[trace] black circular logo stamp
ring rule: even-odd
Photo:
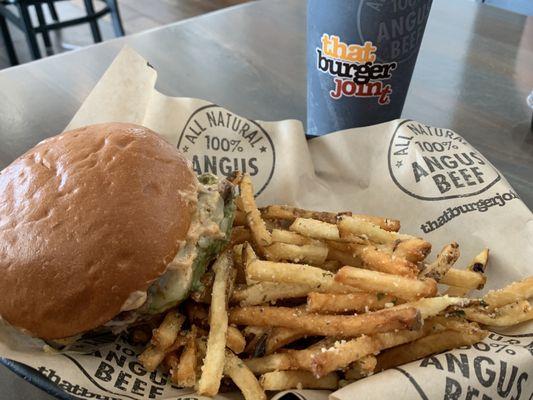
[[[435,128],[409,120],[405,120],[398,125],[391,139],[388,154],[389,171],[392,179],[399,188],[407,194],[420,200],[440,200],[473,196],[484,192],[501,179],[499,174],[482,155],[475,150],[459,135],[448,129]]]
[[[274,172],[275,164],[275,148],[269,135],[257,122],[243,118],[217,105],[210,105],[199,108],[191,114],[179,137],[177,146],[192,163],[193,169],[197,174],[210,173],[227,178],[233,171],[238,170],[251,176],[258,195],[263,191],[270,181]]]

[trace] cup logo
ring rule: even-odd
[[[389,1],[379,0],[363,0],[359,3],[358,16],[358,27],[360,40],[364,42],[370,38],[374,39],[374,45],[378,48],[377,59],[381,62],[395,61],[401,63],[417,55],[431,7],[432,0],[393,0]]]
[[[500,175],[481,154],[476,151],[459,135],[448,129],[435,128],[409,120],[405,120],[398,125],[390,143],[388,155],[389,169],[392,179],[401,190],[413,197],[423,200],[439,200],[473,196],[485,191],[501,179]]]
[[[209,173],[223,177],[228,177],[233,171],[238,170],[251,176],[258,195],[265,189],[273,175],[275,166],[275,148],[269,135],[257,122],[243,118],[217,105],[209,105],[200,108],[191,114],[179,137],[177,148],[191,161],[193,170],[198,174]]]

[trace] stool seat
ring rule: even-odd
[[[51,53],[51,43],[49,32],[75,25],[89,23],[94,43],[103,41],[98,24],[98,20],[107,14],[110,14],[113,26],[114,32],[117,37],[125,35],[120,15],[117,0],[99,0],[106,4],[101,10],[96,11],[92,0],[83,0],[85,8],[85,15],[81,17],[62,21],[61,22],[54,3],[57,1],[67,1],[65,0],[0,0],[0,31],[3,37],[10,62],[13,65],[18,65],[18,60],[7,22],[10,22],[22,31],[25,35],[33,60],[41,58],[41,54],[37,40],[37,34],[41,34],[48,53]],[[47,4],[54,23],[47,23],[43,11],[43,4]],[[38,22],[37,26],[33,26],[29,11],[29,7],[34,7]],[[10,9],[15,6],[18,10],[18,15]]]

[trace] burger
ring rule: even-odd
[[[235,191],[231,183],[211,175],[196,176],[181,153],[161,136],[142,126],[124,123],[105,123],[68,131],[43,141],[17,159],[0,173],[0,316],[7,323],[32,336],[52,341],[76,337],[85,333],[106,330],[119,331],[170,309],[186,299],[190,291],[197,288],[206,267],[227,243],[233,220]]]

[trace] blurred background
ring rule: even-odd
[[[108,40],[117,36],[129,35],[234,5],[244,3],[250,0],[0,0],[0,69],[21,63],[85,46],[104,40]],[[483,3],[487,6],[497,7],[525,15],[533,15],[533,0],[463,0]]]

